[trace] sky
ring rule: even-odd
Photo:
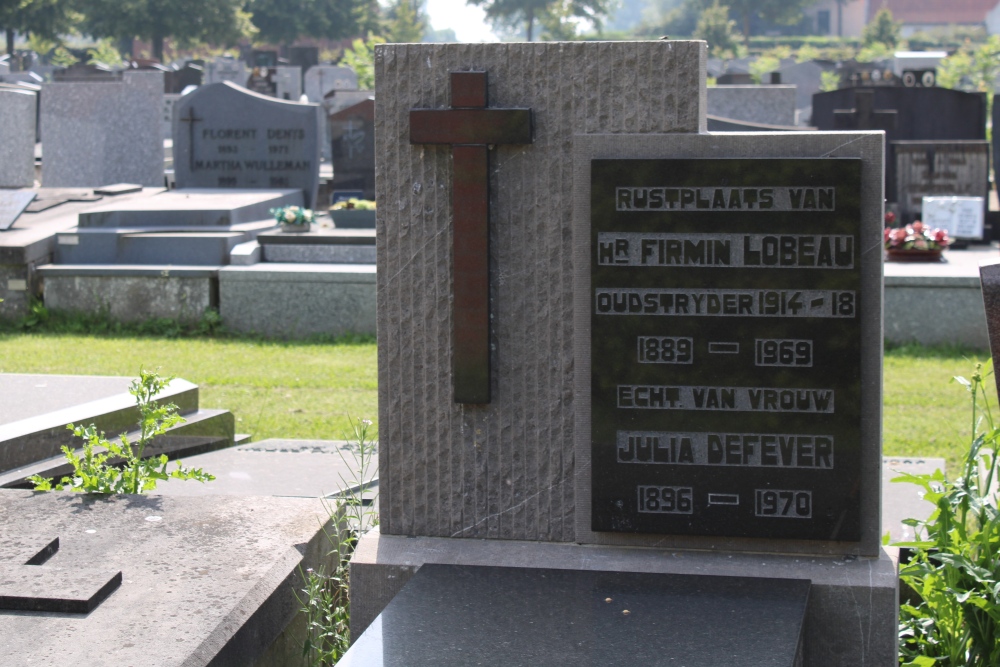
[[[450,28],[454,29],[459,42],[473,42],[498,41],[491,31],[484,18],[484,14],[481,8],[467,5],[465,0],[426,0],[426,10],[429,16],[431,25],[435,30]]]

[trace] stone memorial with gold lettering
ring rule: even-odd
[[[379,46],[376,51],[376,155],[380,448],[380,527],[360,541],[351,566],[353,647],[341,665],[385,664],[557,664],[567,656],[604,664],[872,666],[896,664],[897,568],[880,545],[882,299],[880,247],[883,209],[883,133],[706,133],[704,42],[653,42]],[[461,625],[440,626],[452,609],[462,609]]]
[[[174,106],[174,162],[177,188],[302,189],[307,207],[314,208],[319,175],[320,147],[319,143],[320,109],[318,105],[281,100],[252,92],[228,82],[204,85],[180,99]]]

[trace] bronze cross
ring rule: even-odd
[[[897,111],[893,109],[887,110],[874,110],[874,92],[869,90],[862,91],[858,89],[855,93],[855,108],[848,110],[834,110],[834,127],[839,130],[890,130],[896,128],[897,116]]]
[[[453,186],[452,198],[453,218],[453,396],[456,403],[480,404],[490,402],[489,241],[489,147],[496,144],[526,144],[532,142],[532,118],[530,108],[487,108],[487,72],[451,72],[451,109],[410,109],[410,143],[415,144],[447,144],[452,146]]]
[[[194,171],[195,159],[195,153],[194,149],[195,145],[195,123],[205,119],[195,117],[193,106],[190,107],[188,107],[188,113],[187,117],[181,117],[180,121],[189,124],[189,167],[192,173]]]

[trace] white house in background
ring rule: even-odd
[[[880,0],[820,0],[815,4],[803,11],[812,20],[815,34],[850,37],[860,37],[867,19],[869,5]]]
[[[870,0],[867,16],[869,22],[884,5],[892,12],[894,20],[902,24],[901,35],[906,38],[916,32],[954,25],[974,27],[985,26],[990,34],[1000,33],[1000,0]]]

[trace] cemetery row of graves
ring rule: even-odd
[[[860,85],[810,95],[810,126],[796,125],[797,85],[706,87],[707,54],[703,41],[379,46],[374,61],[376,91],[359,91],[354,72],[322,65],[286,75],[287,94],[242,80],[205,80],[169,100],[165,71],[87,72],[75,80],[0,85],[1,192],[0,315],[29,331],[0,334],[0,649],[26,665],[50,657],[89,664],[280,665],[342,653],[340,665],[621,664],[871,666],[942,657],[942,664],[997,664],[984,578],[994,526],[989,495],[991,424],[969,428],[969,412],[997,399],[991,378],[959,358],[986,354],[999,323],[996,204],[990,205],[987,95],[940,88]],[[214,323],[233,335],[168,339],[47,333],[42,319],[72,316],[103,321]],[[902,225],[922,220],[947,229],[956,243],[926,263],[885,261],[887,211]],[[973,531],[965,542],[920,524],[939,496]],[[958,373],[970,378],[955,400],[928,384]],[[960,579],[968,594],[941,593],[945,568]],[[976,623],[927,623],[950,613]],[[359,200],[355,210],[330,207],[340,198]],[[359,202],[378,200],[377,217]],[[917,484],[890,484],[901,473]]]

